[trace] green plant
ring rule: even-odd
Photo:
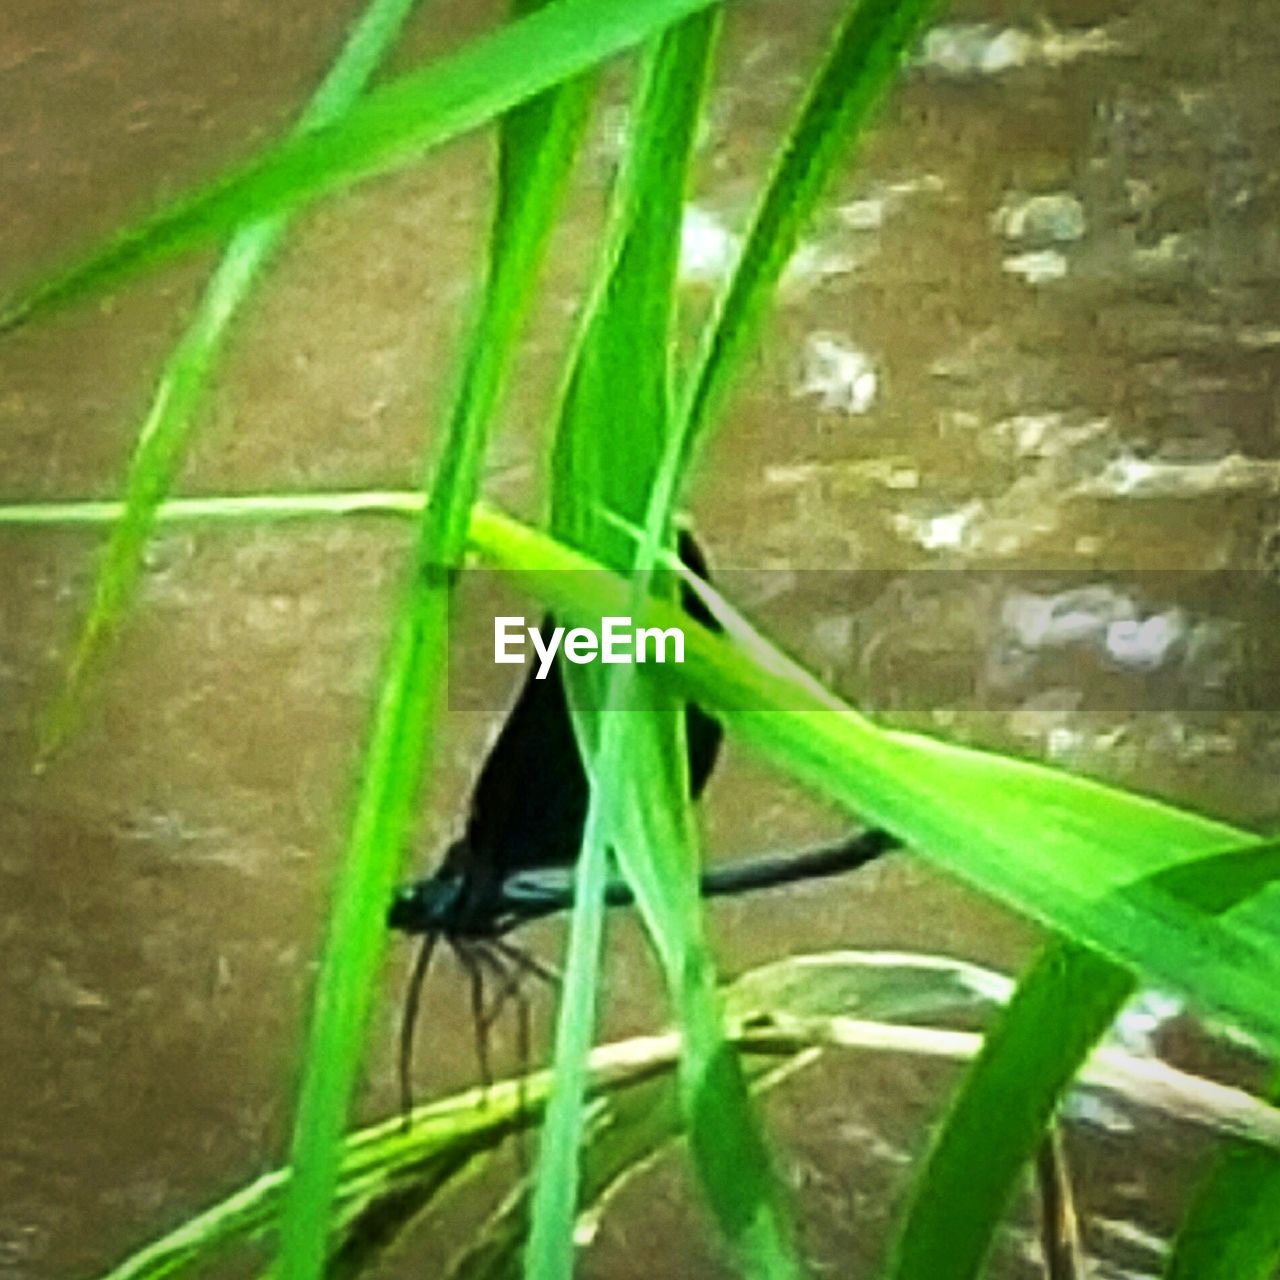
[[[571,690],[580,741],[594,777],[546,1123],[533,1190],[528,1274],[550,1278],[570,1271],[582,1138],[594,1112],[586,1099],[606,850],[613,847],[635,891],[681,1034],[680,1110],[708,1204],[746,1272],[783,1277],[801,1272],[788,1203],[777,1187],[740,1064],[726,1035],[691,875],[698,859],[680,785],[680,697],[695,694],[746,745],[848,809],[889,828],[944,868],[1062,935],[1027,974],[955,1100],[921,1175],[886,1273],[901,1278],[977,1274],[1019,1171],[1038,1146],[1055,1104],[1140,974],[1247,1029],[1273,1052],[1280,1043],[1280,947],[1231,911],[1276,874],[1276,850],[1227,825],[1047,769],[876,726],[820,686],[717,598],[724,637],[693,626],[673,609],[666,553],[673,509],[729,379],[758,336],[762,317],[813,204],[933,7],[929,0],[864,0],[844,15],[766,184],[734,274],[701,334],[690,370],[674,367],[674,258],[687,159],[712,58],[717,13],[706,0],[557,0],[544,6],[519,4],[514,21],[434,65],[401,77],[355,104],[354,91],[374,60],[366,45],[348,93],[319,119],[211,187],[185,197],[8,305],[0,326],[18,326],[221,234],[238,233],[211,312],[224,313],[245,290],[291,209],[496,119],[500,162],[493,228],[444,424],[420,494],[304,495],[166,503],[185,428],[215,358],[221,331],[203,319],[173,357],[169,405],[143,428],[122,507],[3,508],[2,522],[119,517],[66,692],[48,720],[47,747],[67,729],[86,667],[127,606],[151,523],[160,518],[261,519],[390,510],[415,522],[416,542],[393,619],[315,1002],[283,1202],[277,1275],[308,1280],[325,1266],[329,1207],[345,1178],[341,1140],[382,948],[382,920],[436,729],[449,588],[468,548],[509,572],[560,613],[586,618],[619,611],[686,626],[689,665],[637,688],[629,668],[608,683],[577,679]],[[481,461],[591,95],[593,70],[604,58],[644,43],[631,138],[558,402],[549,536],[480,504]],[[1257,1229],[1234,1256],[1237,1276],[1273,1265],[1276,1241]],[[1221,1186],[1271,1186],[1271,1154],[1225,1169]],[[454,1174],[491,1146],[496,1120],[478,1146],[441,1145]],[[401,11],[383,5],[362,29],[389,41]],[[627,383],[631,430],[619,440],[611,396]],[[367,1170],[367,1191],[405,1151],[391,1143]],[[1199,1213],[1221,1225],[1223,1190],[1208,1188]],[[980,1160],[976,1118],[999,1140]],[[645,715],[616,715],[639,698]]]

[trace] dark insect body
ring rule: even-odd
[[[528,1059],[529,1006],[523,983],[527,977],[555,984],[556,973],[505,936],[524,923],[569,909],[573,903],[574,864],[579,855],[589,801],[589,785],[575,737],[559,659],[540,681],[532,669],[479,774],[464,834],[450,846],[436,871],[397,890],[388,914],[389,927],[424,939],[411,975],[401,1028],[400,1051],[401,1104],[407,1119],[411,1106],[411,1051],[422,986],[435,948],[442,939],[451,947],[469,978],[478,1058],[484,1082],[489,1080],[488,1030],[509,998],[517,1002],[519,1052]],[[886,832],[869,829],[837,844],[796,854],[768,855],[703,873],[700,884],[704,897],[729,895],[843,873],[865,864],[900,843]],[[719,755],[723,729],[712,717],[690,703],[685,714],[690,794],[695,799],[702,793]],[[677,551],[686,568],[706,580],[708,567],[692,535],[681,532]],[[691,587],[682,588],[682,607],[696,620],[714,629],[716,623]],[[616,879],[606,887],[606,905],[623,907],[634,902],[629,886]],[[492,1003],[485,1007],[486,973],[498,984]],[[543,633],[555,627],[548,617]]]

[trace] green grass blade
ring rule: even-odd
[[[1003,1018],[988,1035],[913,1181],[912,1198],[895,1224],[885,1280],[945,1274],[957,1280],[978,1275],[1019,1178],[1043,1137],[1057,1101],[1096,1042],[1105,1032],[1136,985],[1129,971],[1085,948],[1063,942],[1046,951],[1026,974]]]
[[[586,1062],[596,1026],[596,998],[603,927],[603,890],[608,871],[607,845],[598,808],[590,809],[585,823],[581,853],[575,872],[576,905],[572,914],[561,997],[558,1007],[552,1077],[554,1082],[540,1139],[530,1209],[529,1237],[524,1256],[524,1276],[537,1280],[571,1276],[574,1268],[574,1226],[579,1185],[579,1157],[585,1134],[587,1073]]]
[[[640,705],[614,714],[627,723],[625,773],[616,780],[623,800],[615,830],[621,862],[636,889],[637,900],[660,958],[683,1038],[680,1078],[681,1101],[695,1170],[718,1225],[747,1275],[785,1277],[803,1274],[792,1215],[750,1096],[739,1055],[725,1037],[716,976],[695,879],[700,860],[695,826],[689,809],[684,752],[683,702],[651,684],[637,690],[654,709]]]
[[[758,335],[761,319],[815,205],[841,159],[847,157],[931,14],[939,7],[940,0],[863,0],[849,6],[826,57],[814,78],[754,216],[737,265],[705,335],[682,414],[681,427],[686,450],[691,449],[742,355]]]
[[[1164,1274],[1167,1280],[1273,1280],[1280,1263],[1280,1155],[1273,1149],[1237,1140],[1217,1159],[1179,1228]],[[1274,1083],[1269,1096],[1273,1103],[1280,1102],[1280,1086]]]
[[[370,1000],[386,937],[385,916],[406,836],[419,796],[430,737],[439,706],[446,650],[450,574],[463,560],[470,509],[478,491],[488,427],[529,301],[547,238],[581,134],[590,85],[579,78],[554,91],[552,101],[533,105],[509,123],[503,146],[531,147],[536,158],[518,166],[503,166],[487,277],[448,417],[441,456],[420,521],[412,573],[395,615],[347,850],[338,880],[309,1034],[291,1152],[292,1177],[282,1222],[278,1273],[282,1280],[314,1280],[324,1265],[325,1225],[338,1175],[339,1144],[360,1055]]]
[[[596,515],[602,503],[630,511],[642,509],[667,422],[668,364],[678,240],[688,158],[696,129],[717,22],[714,14],[696,16],[672,28],[647,54],[635,95],[631,137],[613,195],[605,241],[562,393],[552,457],[552,525],[566,538],[618,566],[630,562],[629,549]],[[638,770],[633,735],[640,717],[615,715],[619,684],[570,667],[567,682],[576,727],[593,784],[576,873],[576,890],[555,1048],[555,1076],[531,1199],[532,1217],[524,1274],[541,1280],[571,1275],[586,1083],[585,1064],[595,1026],[595,1002],[603,924],[603,891],[610,847],[617,849],[615,808],[623,759]],[[617,431],[617,397],[624,387],[628,405],[626,431]]]
[[[0,332],[52,308],[101,293],[147,267],[228,234],[243,222],[272,214],[409,163],[426,152],[492,120],[525,101],[631,47],[670,24],[710,4],[713,0],[560,0],[472,42],[454,54],[419,71],[402,76],[372,94],[338,124],[274,145],[212,184],[180,197],[0,308]]]
[[[606,850],[612,846],[636,889],[641,911],[663,967],[685,1040],[681,1090],[694,1139],[695,1163],[722,1231],[752,1274],[791,1276],[799,1270],[790,1231],[735,1056],[724,1042],[713,968],[702,932],[693,876],[698,861],[688,807],[681,704],[633,688],[629,667],[603,684],[573,670],[568,681],[580,737],[592,762],[593,790],[577,877],[578,888],[556,1054],[557,1093],[552,1098],[532,1200],[533,1220],[525,1274],[541,1277],[567,1275],[571,1266],[582,1115],[583,1066],[592,1031]],[[619,567],[633,563],[630,544],[599,514],[602,508],[638,515],[644,511],[667,429],[677,250],[687,171],[717,25],[714,16],[696,16],[664,36],[649,60],[633,119],[632,141],[621,173],[602,262],[566,384],[553,456],[552,525],[567,539]],[[653,564],[642,555],[634,568],[633,592],[646,592]],[[618,431],[618,393],[626,387],[626,430]]]
[[[631,567],[634,557],[631,543],[600,515],[602,509],[636,519],[643,513],[669,425],[670,363],[681,225],[690,157],[707,83],[718,24],[718,11],[696,16],[673,28],[650,52],[631,118],[631,139],[619,174],[606,240],[563,393],[552,456],[551,530],[570,544],[592,549],[597,559],[619,569]],[[625,395],[626,419],[619,419],[619,397]]]
[[[743,973],[725,992],[734,1034],[748,1055],[751,1088],[768,1087],[813,1058],[820,1047],[965,1058],[977,1050],[977,1036],[926,1027],[959,1011],[977,1012],[1006,997],[1007,978],[937,957],[837,951],[790,958]],[[344,1146],[337,1203],[347,1228],[359,1231],[362,1212],[377,1215],[412,1182],[419,1201],[405,1212],[411,1215],[463,1184],[514,1130],[534,1120],[549,1091],[549,1072],[539,1072],[521,1081],[506,1081],[418,1107],[406,1133],[398,1116],[348,1136]],[[609,1113],[592,1124],[593,1145],[584,1183],[584,1212],[598,1215],[613,1183],[654,1132],[652,1094],[676,1064],[679,1045],[675,1035],[642,1036],[599,1048],[591,1056],[593,1083]],[[289,1175],[287,1168],[263,1175],[120,1261],[101,1280],[166,1280],[223,1257],[232,1247],[256,1240],[274,1224]],[[1161,1089],[1152,1096],[1149,1061],[1106,1049],[1084,1066],[1081,1078],[1175,1119],[1190,1120],[1217,1134],[1249,1135],[1254,1142],[1280,1151],[1280,1113],[1233,1090],[1166,1068],[1161,1069]],[[525,1210],[522,1204],[497,1215],[502,1239],[472,1255],[484,1275],[484,1257],[507,1256],[525,1227]],[[656,1136],[679,1131],[662,1125]]]
[[[943,1273],[960,1280],[978,1276],[1021,1175],[1040,1144],[1056,1104],[1136,987],[1132,974],[1096,953],[1066,941],[1050,945],[1028,970],[1003,1015],[988,1033],[981,1053],[969,1069],[915,1176],[907,1206],[896,1224],[884,1280],[922,1280]],[[1155,875],[1155,886],[1214,913],[1228,910],[1280,875],[1280,841],[1215,854]]]
[[[755,338],[783,271],[796,248],[805,225],[840,160],[849,155],[920,31],[941,0],[863,0],[847,5],[827,55],[811,81],[797,119],[784,142],[755,213],[735,269],[705,329],[643,524],[650,542],[658,535],[663,511],[670,510],[692,454],[732,374]]]
[[[910,842],[932,861],[976,887],[1251,1032],[1268,1045],[1280,1047],[1280,1015],[1273,994],[1280,986],[1280,958],[1259,932],[1217,921],[1141,880],[1171,864],[1249,839],[1228,825],[1045,767],[877,727],[827,693],[783,655],[764,645],[764,657],[746,657],[731,641],[713,636],[661,600],[651,600],[638,615],[649,625],[685,627],[686,664],[652,668],[708,708],[722,712],[742,739],[793,776]],[[555,608],[597,613],[626,612],[629,589],[570,549],[489,509],[478,509],[471,530],[476,547]]]
[[[408,518],[420,517],[426,502],[421,490],[355,490],[338,491],[173,498],[163,501],[155,512],[156,523],[167,527],[194,524],[206,526],[281,523],[361,516]],[[109,500],[0,504],[0,526],[12,528],[88,528],[112,524],[124,515],[125,503]]]
[[[480,1155],[497,1147],[519,1123],[526,1107],[538,1107],[546,1094],[546,1079],[537,1077],[521,1084],[501,1082],[486,1093],[474,1090],[415,1109],[411,1130],[405,1131],[398,1116],[350,1135],[344,1142],[337,1191],[337,1205],[346,1212],[378,1193],[379,1186],[391,1186],[410,1175],[424,1184],[423,1201],[445,1186],[469,1155]],[[276,1224],[291,1175],[286,1167],[261,1176],[128,1256],[102,1276],[100,1280],[163,1280],[209,1264],[235,1246],[259,1239]],[[614,1071],[609,1083],[623,1087],[649,1073],[638,1069],[631,1073]]]
[[[63,683],[41,724],[38,754],[42,759],[55,750],[72,726],[85,679],[95,658],[107,645],[133,595],[139,577],[145,544],[153,526],[156,508],[171,488],[192,424],[233,321],[287,229],[287,217],[276,215],[237,229],[197,306],[194,318],[165,363],[152,403],[140,430],[125,475],[123,513],[104,550],[95,581],[94,596]],[[352,30],[346,44],[298,122],[298,136],[333,123],[355,102],[401,29],[415,0],[373,0]]]

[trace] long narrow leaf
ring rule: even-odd
[[[885,1280],[923,1280],[944,1271],[959,1280],[978,1276],[1018,1179],[1040,1143],[1057,1102],[1136,987],[1132,973],[1094,952],[1068,942],[1055,942],[1040,955],[1020,983],[1013,999],[986,1037],[982,1053],[969,1070],[914,1179],[912,1195],[895,1228]],[[1272,842],[1234,853],[1218,854],[1155,874],[1153,885],[1211,913],[1225,912],[1255,894],[1276,877],[1280,843]]]
[[[95,295],[141,271],[230,232],[245,221],[272,214],[403,165],[640,42],[666,26],[709,5],[714,0],[561,0],[472,42],[453,55],[384,86],[337,124],[310,135],[276,144],[207,187],[185,194],[0,309],[0,332],[54,307]]]
[[[168,498],[156,510],[156,522],[167,526],[193,524],[208,526],[289,522],[357,516],[391,516],[402,519],[420,516],[426,504],[421,490],[354,490],[346,491]],[[112,524],[123,516],[125,503],[111,500],[0,503],[0,525],[12,528],[93,527]]]
[[[164,366],[149,412],[141,427],[125,476],[123,513],[105,548],[95,582],[94,597],[62,685],[41,726],[39,753],[42,758],[57,747],[71,726],[85,676],[127,608],[139,576],[145,544],[154,523],[155,510],[171,488],[196,413],[232,323],[287,229],[287,217],[278,214],[237,229],[198,304],[194,317]],[[399,32],[415,0],[373,0],[352,31],[340,55],[299,120],[299,136],[333,123],[356,101]]]
[[[1280,1012],[1273,997],[1280,984],[1280,960],[1256,932],[1215,920],[1140,881],[1163,867],[1249,838],[1231,826],[1049,768],[947,744],[919,735],[879,729],[830,695],[776,650],[770,667],[747,657],[664,602],[653,599],[642,613],[646,625],[684,626],[686,664],[653,668],[701,703],[726,715],[742,738],[793,776],[899,835],[934,862],[982,890],[1250,1031],[1270,1046],[1280,1046]],[[629,596],[625,585],[578,554],[490,509],[477,509],[471,535],[478,548],[554,607],[605,613],[623,611]]]
[[[1057,1101],[1136,986],[1132,973],[1087,948],[1061,942],[1041,955],[1019,985],[1012,1003],[985,1041],[913,1181],[912,1198],[895,1224],[884,1280],[946,1276],[959,1280],[978,1275],[1018,1180],[1042,1140]]]
[[[683,706],[666,695],[632,689],[633,671],[623,666],[603,686],[587,672],[570,671],[569,690],[593,783],[582,854],[556,1055],[558,1090],[551,1103],[533,1203],[533,1225],[526,1267],[528,1275],[566,1275],[571,1257],[585,1055],[593,1022],[592,996],[600,938],[601,893],[608,849],[613,848],[633,885],[685,1037],[681,1080],[696,1166],[721,1228],[751,1273],[791,1276],[800,1268],[766,1148],[757,1128],[735,1055],[724,1043],[711,959],[702,933],[694,879],[697,862],[684,767]],[[644,511],[667,431],[677,251],[689,153],[692,149],[715,30],[714,17],[696,16],[665,35],[652,56],[633,116],[629,148],[618,185],[605,254],[567,383],[554,452],[552,526],[611,565],[630,565],[630,547],[599,514],[602,508],[638,516]],[[642,554],[633,566],[633,594],[647,593],[653,559]],[[619,417],[619,392],[625,395],[626,413]]]
[[[650,543],[659,535],[664,512],[671,510],[692,455],[732,374],[756,337],[778,281],[839,161],[851,152],[914,41],[940,0],[864,0],[848,4],[826,57],[810,83],[798,117],[787,136],[759,202],[735,269],[705,328],[655,483],[643,525]]]
[[[881,730],[826,695],[802,672],[797,675],[787,659],[746,657],[728,641],[709,635],[668,604],[650,599],[634,619],[643,625],[684,626],[687,639],[686,665],[653,669],[708,707],[730,714],[761,753],[823,792],[875,817],[880,809],[928,857],[1017,909],[1094,947],[1159,984],[1254,1030],[1265,1042],[1277,1042],[1278,1020],[1271,994],[1277,965],[1255,936],[1179,907],[1163,894],[1150,899],[1140,891],[1096,911],[1108,891],[1160,868],[1249,838],[1228,824],[1053,769],[911,734]],[[479,550],[558,609],[601,614],[623,611],[630,589],[594,562],[489,506],[474,509],[470,541]],[[374,492],[175,500],[157,513],[164,522],[228,522],[314,518],[341,513],[410,516],[422,503],[414,494]],[[118,504],[87,502],[0,506],[0,522],[12,526],[99,524],[118,515]],[[947,814],[959,814],[977,798],[997,802],[997,812],[981,825],[969,820],[948,834]],[[910,813],[919,782],[926,775],[933,796],[921,816]],[[877,763],[872,771],[853,763],[869,750]],[[1073,854],[1092,851],[1087,869],[1079,867]],[[897,791],[906,810],[890,803],[882,792]],[[1229,948],[1222,971],[1218,946]],[[885,775],[886,761],[893,760],[893,781]]]
[[[1166,866],[1249,838],[1231,825],[1052,769],[910,734],[881,730],[819,692],[806,677],[780,677],[781,655],[771,666],[704,632],[671,606],[651,599],[634,620],[645,625],[683,625],[687,639],[686,665],[654,669],[709,708],[719,708],[747,727],[750,740],[785,771],[809,780],[819,791],[871,812],[884,806],[904,836],[940,865],[984,887],[995,898],[1093,946],[1153,981],[1254,1030],[1268,1043],[1278,1039],[1273,998],[1276,965],[1256,937],[1139,891],[1099,909],[1109,890]],[[629,588],[583,555],[483,504],[473,511],[472,545],[557,608],[597,613],[619,612],[630,598]],[[411,494],[373,492],[175,500],[157,513],[166,522],[229,522],[327,517],[336,513],[411,514],[422,500]],[[87,502],[0,506],[0,523],[17,526],[97,524],[118,515],[118,504]],[[925,821],[889,807],[881,795],[885,758],[894,758],[899,790],[909,803],[916,789],[914,771],[926,764],[932,792]],[[999,809],[977,832],[972,821],[944,838],[947,814],[971,804],[979,793]],[[1091,848],[1103,873],[1091,881],[1068,855]],[[878,762],[871,773],[853,763],[870,747]],[[1229,947],[1224,974],[1217,947]],[[796,744],[797,725],[812,741]]]
[[[556,90],[550,103],[532,104],[506,126],[515,135],[505,145],[535,148],[531,162],[503,166],[489,271],[449,415],[441,456],[420,521],[412,574],[395,616],[346,857],[338,880],[307,1049],[291,1153],[294,1176],[289,1185],[282,1228],[279,1273],[283,1280],[314,1280],[323,1266],[326,1222],[338,1175],[339,1146],[376,974],[385,941],[385,904],[389,901],[407,831],[421,788],[421,778],[442,689],[451,573],[462,561],[471,506],[478,490],[487,432],[569,168],[580,138],[590,86],[579,79]]]
[[[642,511],[667,424],[668,363],[678,239],[688,154],[692,148],[715,29],[714,17],[690,18],[661,39],[647,59],[632,115],[630,142],[614,194],[606,242],[566,382],[553,452],[552,524],[562,535],[614,565],[629,562],[629,549],[597,515],[601,507]],[[676,725],[676,708],[618,717],[623,680],[594,680],[590,672],[569,671],[567,683],[577,731],[593,783],[576,877],[576,895],[555,1053],[557,1087],[550,1101],[532,1200],[532,1226],[525,1264],[528,1276],[565,1276],[570,1274],[585,1088],[585,1061],[594,1026],[607,857],[612,847],[622,855],[625,874],[630,858],[647,856],[620,838],[628,779],[639,779],[650,807],[684,803],[682,785],[667,794],[655,785],[658,767],[657,716]],[[680,949],[671,912],[655,916],[645,913],[661,955]],[[667,743],[669,758],[682,759],[682,739]],[[618,396],[625,387],[626,420],[617,418]],[[641,905],[654,908],[653,894],[640,890]],[[645,591],[647,579],[637,579],[634,591]]]

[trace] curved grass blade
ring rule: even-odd
[[[166,526],[190,524],[206,525],[279,523],[358,516],[391,516],[400,519],[419,517],[426,504],[421,490],[358,490],[317,492],[171,498],[162,501],[155,511],[156,522]],[[12,528],[94,527],[117,522],[125,512],[125,503],[109,500],[0,504],[0,525]]]
[[[1280,1045],[1280,1013],[1273,996],[1280,987],[1280,959],[1259,932],[1210,917],[1141,880],[1162,867],[1248,841],[1248,834],[1228,825],[1046,767],[944,743],[924,736],[880,729],[835,698],[790,660],[758,638],[750,658],[726,638],[714,636],[662,600],[649,599],[638,614],[649,625],[684,627],[686,663],[652,668],[702,705],[723,715],[743,740],[797,778],[910,843],[933,862],[987,893],[1245,1029],[1273,1048]],[[593,613],[626,612],[628,586],[570,549],[490,509],[477,509],[471,532],[475,546],[555,609]],[[743,619],[732,620],[738,647],[749,629]]]
[[[443,681],[451,577],[463,560],[471,507],[478,491],[488,429],[532,293],[552,222],[580,139],[591,85],[581,78],[558,87],[547,101],[527,105],[503,126],[502,148],[528,148],[528,161],[500,163],[500,184],[487,273],[447,420],[443,448],[419,522],[411,576],[396,610],[347,850],[337,883],[308,1039],[291,1150],[294,1177],[289,1184],[281,1230],[278,1276],[283,1280],[314,1280],[324,1265],[325,1227],[338,1173],[338,1149],[359,1058],[375,976],[385,943],[385,916],[411,817],[417,803]]]
[[[228,234],[244,222],[273,214],[409,163],[426,152],[491,121],[525,101],[639,43],[670,24],[709,5],[714,0],[561,0],[471,42],[454,54],[379,88],[338,123],[308,135],[276,144],[209,185],[186,194],[0,308],[0,333],[58,306],[99,294],[143,270]]]
[[[762,316],[821,194],[842,157],[849,155],[931,14],[938,8],[941,0],[864,0],[848,7],[825,60],[810,85],[800,113],[780,153],[749,230],[737,266],[707,328],[680,415],[680,431],[686,453],[693,448],[745,350],[757,337]]]
[[[1131,900],[1092,906],[1108,889],[1167,865],[1247,840],[1249,834],[1227,824],[1052,769],[914,735],[878,729],[838,702],[771,647],[751,656],[700,629],[668,604],[650,599],[635,616],[643,625],[684,626],[688,659],[683,667],[654,668],[687,695],[732,716],[763,755],[819,790],[869,814],[883,806],[903,833],[914,832],[923,853],[998,899],[1082,940],[1159,984],[1276,1042],[1277,1019],[1264,993],[1276,970],[1256,936],[1216,923],[1139,891]],[[603,614],[624,611],[630,598],[628,587],[582,555],[490,507],[479,505],[472,514],[472,545],[556,608]],[[339,514],[411,515],[422,503],[418,495],[375,492],[190,499],[163,504],[157,516],[164,522],[229,522],[323,518]],[[0,523],[17,527],[101,523],[118,513],[118,505],[90,502],[0,506]],[[949,834],[947,814],[975,804],[988,819]],[[1218,944],[1234,949],[1238,942],[1246,954],[1227,952],[1227,968],[1241,978],[1236,997],[1218,962]],[[937,795],[913,815],[917,770]],[[878,762],[871,773],[850,764],[868,750]],[[905,813],[885,797],[897,791]],[[1079,853],[1089,853],[1088,867],[1075,864]]]
[[[739,1056],[725,1036],[715,970],[696,886],[700,857],[689,804],[685,768],[683,703],[653,684],[636,691],[643,696],[636,709],[614,714],[626,722],[626,768],[635,772],[617,778],[619,803],[613,828],[621,864],[628,874],[659,960],[682,1035],[680,1097],[695,1171],[716,1221],[747,1275],[785,1277],[803,1274],[792,1207],[786,1197],[747,1086]]]
[[[643,521],[647,541],[656,542],[699,441],[737,365],[759,333],[761,322],[785,267],[797,247],[802,231],[839,161],[853,150],[919,33],[942,0],[863,0],[848,4],[829,51],[810,84],[798,116],[778,154],[731,277],[704,330]]]
[[[681,1080],[704,1189],[730,1244],[757,1275],[792,1276],[799,1266],[771,1181],[770,1163],[733,1060],[724,1045],[714,990],[714,970],[699,930],[697,903],[689,910],[695,865],[685,777],[682,710],[665,695],[625,716],[618,709],[633,700],[627,670],[604,683],[571,670],[567,688],[593,784],[580,859],[556,1049],[556,1077],[532,1195],[532,1223],[524,1270],[531,1277],[567,1276],[572,1270],[586,1054],[592,1034],[608,851],[613,848],[632,883],[686,1038]],[[662,38],[648,59],[634,114],[633,134],[617,188],[605,250],[567,380],[553,455],[552,527],[612,565],[630,564],[630,548],[597,513],[604,506],[638,514],[643,510],[667,428],[678,235],[688,168],[718,23],[713,14],[693,16]],[[652,564],[636,565],[632,593],[647,593]],[[627,431],[617,432],[617,389],[627,387]],[[629,819],[639,812],[663,828],[657,837]]]
[[[680,1078],[698,1174],[719,1226],[751,1274],[794,1276],[800,1269],[788,1215],[734,1055],[724,1042],[710,954],[703,936],[694,876],[698,864],[684,774],[683,708],[666,694],[632,689],[631,670],[624,667],[605,682],[571,669],[567,687],[593,783],[577,885],[556,1054],[558,1090],[552,1098],[532,1200],[533,1220],[525,1266],[529,1276],[565,1276],[572,1267],[584,1062],[592,1031],[607,852],[612,848],[634,890],[686,1041]],[[553,455],[552,527],[612,566],[632,566],[631,548],[598,513],[602,507],[638,516],[644,510],[668,429],[670,372],[678,245],[688,166],[714,43],[717,15],[696,15],[666,34],[651,54],[634,114],[632,141],[619,179],[606,247],[567,380]],[[654,565],[643,548],[633,567],[632,593],[647,594]],[[626,387],[626,430],[618,431],[618,392]]]
[[[795,957],[744,973],[726,992],[726,1003],[733,1011],[728,1033],[753,1060],[747,1070],[755,1088],[758,1058],[787,1069],[822,1047],[966,1060],[979,1052],[979,1036],[918,1025],[984,1006],[1006,994],[1008,979],[935,957],[852,952]],[[482,1162],[523,1125],[535,1122],[549,1090],[549,1072],[538,1072],[523,1080],[507,1080],[417,1108],[407,1132],[399,1115],[349,1136],[344,1145],[337,1204],[342,1230],[362,1231],[362,1214],[376,1212],[411,1183],[418,1187],[418,1204],[401,1206],[407,1219],[463,1185],[476,1162]],[[1131,1103],[1280,1151],[1280,1112],[1241,1093],[1113,1049],[1102,1049],[1084,1065],[1080,1082],[1119,1093]],[[216,1260],[233,1247],[255,1241],[274,1225],[289,1172],[286,1168],[262,1176],[134,1253],[100,1280],[165,1280]],[[591,1056],[593,1087],[613,1112],[646,1116],[649,1085],[657,1085],[676,1067],[680,1039],[669,1034],[640,1037],[596,1048]],[[588,1164],[584,1213],[599,1214],[593,1165]],[[605,1138],[618,1124],[591,1124]]]
[[[1085,948],[1061,942],[1043,953],[1025,976],[1003,1018],[988,1032],[983,1048],[932,1141],[923,1166],[915,1175],[910,1202],[895,1224],[885,1278],[899,1280],[944,1274],[957,1280],[978,1275],[1021,1174],[1040,1145],[1056,1105],[1095,1043],[1101,1038],[1137,985],[1129,971]]]
[[[405,1177],[417,1179],[424,1204],[442,1191],[464,1166],[467,1158],[492,1150],[508,1136],[522,1119],[520,1089],[516,1082],[503,1082],[487,1091],[473,1090],[414,1110],[412,1131],[406,1132],[399,1116],[351,1135],[344,1144],[337,1188],[338,1211],[349,1213]],[[210,1262],[234,1246],[253,1241],[275,1226],[290,1177],[288,1168],[267,1173],[134,1253],[104,1275],[100,1280],[164,1280]],[[526,1085],[532,1106],[540,1104],[547,1082],[539,1077]]]
[[[192,321],[165,363],[151,406],[139,432],[125,475],[123,512],[105,547],[95,581],[94,596],[63,682],[41,725],[37,750],[41,761],[55,750],[71,728],[83,684],[95,658],[109,642],[137,586],[145,544],[154,523],[155,510],[171,488],[197,410],[232,323],[288,228],[287,216],[276,215],[237,229],[196,307]],[[301,136],[335,122],[356,101],[399,33],[415,0],[373,0],[353,28],[341,53],[300,118],[295,134]]]
[[[1039,1146],[1058,1101],[1137,985],[1131,974],[1095,952],[1061,940],[1045,949],[1028,971],[957,1092],[916,1176],[907,1206],[895,1226],[885,1280],[923,1280],[943,1273],[961,1280],[979,1275],[1018,1179]],[[1155,887],[1213,913],[1225,912],[1254,895],[1280,875],[1280,841],[1229,850],[1159,872],[1151,879]]]

